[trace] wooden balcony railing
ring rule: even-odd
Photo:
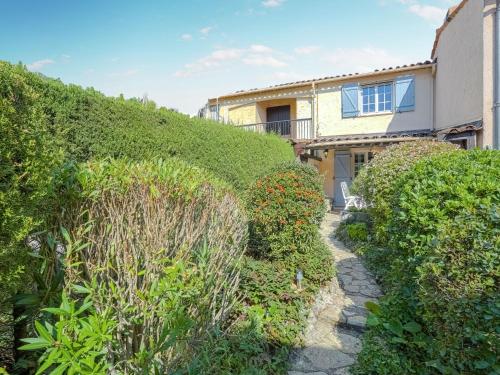
[[[284,138],[298,140],[313,139],[313,126],[311,117],[306,119],[288,120],[243,125],[240,127],[246,130],[262,133],[275,133]]]

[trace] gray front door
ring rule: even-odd
[[[345,203],[342,193],[341,186],[341,182],[345,181],[349,186],[351,182],[351,163],[350,161],[351,155],[350,151],[336,151],[334,157],[334,206],[339,207],[343,207]]]

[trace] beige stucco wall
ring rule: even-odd
[[[479,120],[483,117],[483,12],[484,0],[469,0],[441,33],[435,55],[438,60],[435,79],[435,120],[436,130],[460,125]]]
[[[238,105],[229,107],[223,106],[222,107],[221,111],[228,110],[228,122],[237,125],[252,124],[257,122],[256,107],[256,103],[247,103],[249,104]]]
[[[318,94],[317,105],[317,127],[319,136],[370,133],[378,133],[409,130],[432,129],[433,91],[433,82],[431,68],[403,74],[415,76],[415,110],[408,112],[361,116],[346,119],[342,118],[341,99],[341,89],[342,85],[350,82],[343,82],[335,85],[319,84],[317,90]],[[351,80],[361,85],[381,82],[392,81],[402,74],[386,74],[375,78],[371,77],[363,80]]]
[[[296,105],[297,111],[296,115],[298,120],[299,119],[303,119],[310,118],[312,117],[312,98],[310,97],[299,97],[301,98],[297,98]]]

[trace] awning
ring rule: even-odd
[[[384,133],[361,134],[353,135],[328,136],[326,137],[319,137],[304,147],[308,149],[313,149],[338,148],[347,146],[352,147],[386,146],[390,144],[404,142],[413,141],[423,139],[430,139],[434,138],[430,130],[419,130],[417,131],[394,132]]]

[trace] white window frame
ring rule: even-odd
[[[370,84],[362,85],[358,91],[358,100],[360,111],[359,112],[361,116],[368,116],[382,114],[388,114],[394,112],[394,95],[395,89],[393,80],[389,82],[382,82],[374,84]],[[385,86],[390,84],[391,88],[391,110],[378,111],[379,105],[379,101],[378,86]],[[365,112],[363,102],[363,89],[367,88],[371,88],[375,88],[375,111],[371,112]]]

